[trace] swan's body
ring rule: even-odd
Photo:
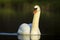
[[[30,34],[30,26],[28,24],[24,23],[22,24],[21,24],[18,30],[18,33],[21,34]]]
[[[33,21],[32,24],[29,24],[23,23],[18,30],[18,34],[22,34],[25,35],[23,34],[35,35],[41,35],[41,33],[39,29],[39,23],[40,11],[40,7],[37,5],[34,6],[35,10],[33,11],[36,11],[32,13],[34,13]],[[34,38],[34,36],[31,36],[31,38]],[[40,37],[35,36],[38,38]],[[18,40],[20,38],[19,36]],[[36,10],[36,8],[37,8],[37,9]]]
[[[30,40],[30,30],[31,24],[30,24],[25,23],[21,24],[18,30],[18,39],[21,40]]]

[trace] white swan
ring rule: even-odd
[[[40,38],[41,33],[39,29],[39,20],[41,11],[39,6],[37,5],[34,6],[35,11],[33,12],[34,14],[32,25],[31,36],[31,38],[35,40],[35,38],[38,39]],[[40,36],[37,36],[38,35]]]
[[[25,35],[26,34],[26,35],[41,35],[41,33],[39,29],[39,17],[40,17],[40,12],[41,12],[40,7],[37,5],[34,6],[34,11],[33,12],[34,14],[32,25],[31,24],[26,24],[26,23],[21,24],[21,26],[19,27],[19,29],[18,29],[18,34],[22,34],[22,35]],[[18,39],[20,39],[20,37],[18,36]],[[34,36],[31,36],[32,38],[34,38]],[[30,27],[31,25],[32,27]],[[33,29],[31,30],[31,29]],[[31,32],[30,32],[31,31]],[[26,38],[25,39],[26,39]]]

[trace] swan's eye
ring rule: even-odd
[[[34,8],[34,10],[37,10],[37,8]]]

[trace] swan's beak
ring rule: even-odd
[[[34,8],[33,14],[36,14],[37,10],[37,8]]]

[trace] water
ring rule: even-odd
[[[39,40],[41,36],[37,35],[18,35],[18,40]]]
[[[19,34],[20,38],[20,39],[17,38],[19,37],[15,36],[10,36],[6,35],[8,36],[4,35],[0,35],[0,40],[53,40],[57,38],[54,37],[54,35],[44,35],[38,36],[40,35],[35,35],[33,36],[32,34],[31,38],[29,35],[22,35],[24,36],[20,35]]]

